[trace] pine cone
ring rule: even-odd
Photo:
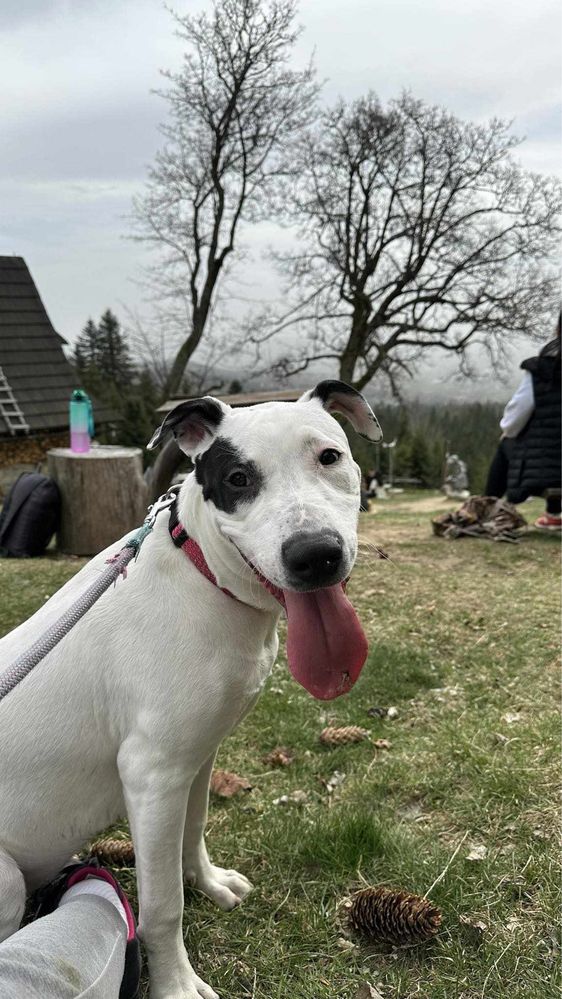
[[[133,845],[131,840],[121,840],[112,837],[98,840],[93,843],[90,849],[90,853],[95,856],[103,863],[116,867],[120,866],[127,867],[135,866],[135,857]]]
[[[351,898],[348,910],[348,918],[352,928],[372,938],[396,945],[421,942],[436,934],[441,924],[441,913],[429,900],[408,892],[383,886],[362,889]]]
[[[347,726],[339,728],[333,727],[328,727],[324,729],[320,735],[320,740],[324,745],[335,746],[362,741],[370,737],[370,731],[357,726]]]

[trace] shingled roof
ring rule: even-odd
[[[66,341],[54,330],[28,268],[22,257],[0,256],[0,367],[9,385],[31,433],[61,430],[68,428],[68,405],[71,392],[77,385],[73,369],[64,354],[62,347]],[[95,406],[96,423],[112,418],[111,412],[102,406]],[[10,436],[10,429],[0,410],[0,437]]]

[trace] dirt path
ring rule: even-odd
[[[418,499],[401,501],[400,495],[394,497],[390,500],[386,501],[373,501],[372,508],[374,512],[381,512],[385,509],[393,510],[397,512],[416,512],[425,513],[434,511],[439,512],[445,512],[450,509],[454,509],[460,505],[461,500],[447,500],[445,496],[439,492],[435,492],[433,496],[423,496]]]
[[[379,545],[384,549],[386,545],[405,540],[422,540],[431,536],[431,516],[457,508],[461,502],[457,500],[448,500],[438,492],[431,496],[423,495],[419,499],[405,498],[402,502],[399,495],[387,501],[372,501],[370,512],[361,516],[359,531],[360,541],[365,543]],[[410,516],[405,519],[404,514],[419,515],[419,520],[413,520]]]

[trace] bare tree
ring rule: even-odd
[[[429,106],[406,93],[383,109],[375,95],[326,111],[300,142],[299,176],[285,210],[285,219],[297,226],[299,241],[295,252],[276,256],[287,278],[289,303],[282,312],[263,316],[254,340],[258,345],[290,342],[276,364],[278,373],[291,375],[320,360],[339,366],[340,377],[361,390],[378,373],[386,375],[395,390],[402,374],[412,374],[415,362],[434,347],[457,355],[466,368],[469,345],[482,344],[497,367],[507,343],[520,333],[545,335],[555,321],[557,285],[552,263],[559,230],[560,184],[555,180],[524,172],[510,155],[518,140],[511,136],[509,124],[495,119],[483,126],[462,122],[442,109]]]
[[[155,303],[150,319],[123,305],[128,320],[126,329],[128,340],[138,359],[149,367],[151,375],[161,399],[167,398],[166,390],[174,357],[170,353],[170,340],[180,320],[177,313],[162,309]],[[184,396],[216,392],[223,388],[225,379],[221,373],[221,366],[232,354],[232,345],[228,337],[206,335],[199,349],[196,362],[190,364],[179,385],[177,391]],[[245,345],[240,337],[240,348]]]
[[[177,302],[184,326],[183,335],[166,378],[164,394],[169,397],[179,390],[187,364],[204,337],[225,265],[236,249],[241,224],[263,211],[275,181],[288,172],[287,145],[314,113],[317,90],[312,67],[296,72],[286,65],[299,32],[295,27],[295,0],[215,0],[211,15],[175,16],[178,34],[187,47],[180,72],[163,74],[171,85],[162,95],[168,103],[169,121],[161,128],[166,142],[150,171],[146,193],[133,206],[134,238],[144,241],[159,251],[154,273],[160,301]]]
[[[143,361],[150,372],[151,379],[156,385],[160,399],[167,399],[165,391],[170,371],[169,336],[177,320],[176,316],[156,309],[149,324],[135,312],[124,307],[128,317],[128,338],[135,351],[135,356]],[[223,361],[232,354],[232,344],[223,338],[206,335],[198,352],[197,361],[191,363],[178,388],[185,397],[216,393],[225,387],[224,377],[217,374]],[[174,475],[187,461],[172,438],[160,450],[154,463],[145,470],[145,477],[150,499],[154,500],[167,489]]]

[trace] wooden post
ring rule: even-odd
[[[88,453],[78,454],[67,448],[56,448],[48,451],[48,473],[56,482],[61,492],[62,506],[61,526],[58,535],[59,548],[62,552],[78,555],[94,555],[117,541],[126,533],[141,524],[146,514],[147,488],[143,478],[141,449],[106,445],[93,447]]]

